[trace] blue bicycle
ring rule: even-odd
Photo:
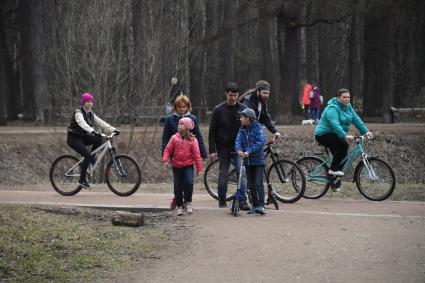
[[[386,199],[392,195],[396,185],[396,178],[393,169],[384,161],[375,157],[369,157],[365,151],[363,145],[366,136],[363,135],[354,137],[355,146],[350,149],[346,158],[342,160],[341,164],[345,163],[341,171],[346,173],[356,159],[361,158],[354,171],[352,182],[356,183],[357,188],[362,195],[366,198],[373,201],[381,201]],[[309,156],[301,158],[297,162],[304,171],[307,182],[303,197],[309,199],[317,199],[326,194],[330,187],[337,187],[341,184],[341,180],[337,177],[328,175],[329,168],[332,158],[327,148],[325,148],[327,157],[324,160],[316,156]]]

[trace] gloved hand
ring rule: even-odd
[[[369,140],[372,140],[374,136],[372,132],[368,131],[367,133],[366,131],[366,135]]]
[[[101,133],[94,131],[93,130],[91,134],[94,136],[99,137],[97,138],[102,138],[102,137]]]
[[[112,133],[116,135],[114,136],[116,136],[120,135],[120,131],[117,129],[115,129]]]

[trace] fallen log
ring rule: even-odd
[[[144,215],[141,213],[134,213],[123,211],[116,211],[112,214],[111,221],[114,226],[125,226],[136,227],[143,226],[144,224]]]

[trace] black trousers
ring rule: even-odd
[[[98,137],[91,135],[80,136],[78,135],[68,134],[67,140],[67,144],[73,149],[77,152],[84,157],[83,164],[82,162],[80,176],[80,181],[85,181],[86,179],[87,168],[91,161],[95,161],[90,153],[102,145],[102,139]],[[91,151],[88,150],[86,146],[93,145]]]
[[[329,148],[333,156],[333,158],[330,169],[333,171],[340,171],[343,167],[344,163],[340,164],[341,162],[347,155],[348,150],[349,146],[346,140],[339,137],[335,134],[328,134],[320,136],[315,136],[316,141],[317,141],[322,145]]]

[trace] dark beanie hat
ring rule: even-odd
[[[229,92],[230,91],[234,93],[235,93],[239,92],[239,88],[238,84],[233,82],[230,82],[226,85],[225,92]]]
[[[270,83],[268,83],[268,82],[264,80],[261,80],[256,83],[256,89],[259,91],[270,91]]]

